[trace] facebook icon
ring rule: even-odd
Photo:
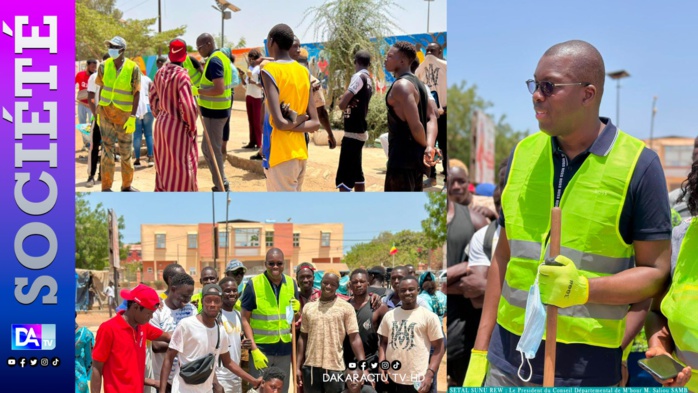
[[[12,350],[51,350],[55,348],[56,344],[56,337],[55,324],[12,324]]]

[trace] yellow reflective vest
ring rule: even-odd
[[[189,56],[188,55],[182,65],[187,71],[191,81],[192,87],[192,91],[194,96],[198,96],[198,88],[201,82],[202,77],[202,73],[196,68],[194,66]]]
[[[204,108],[216,110],[222,110],[231,108],[232,87],[232,65],[230,59],[221,52],[216,50],[209,58],[206,63],[201,79],[200,88],[209,88],[214,86],[213,82],[206,78],[206,72],[211,59],[216,58],[220,59],[223,65],[224,73],[224,90],[222,94],[215,96],[199,96],[199,105]]]
[[[634,248],[623,241],[618,225],[636,163],[644,147],[644,143],[618,130],[617,138],[608,154],[601,156],[590,154],[566,187],[560,201],[562,214],[561,253],[574,261],[580,272],[589,279],[616,274],[634,266]],[[535,279],[538,267],[549,253],[549,237],[552,208],[555,202],[554,171],[551,138],[541,131],[524,139],[516,147],[507,184],[502,196],[502,206],[506,220],[506,231],[511,253],[500,298],[497,321],[504,328],[517,336],[523,333],[525,310],[528,292]],[[609,348],[620,348],[625,326],[625,319],[628,309],[627,305],[584,304],[559,310],[557,341],[566,344],[576,343]]]
[[[114,64],[114,60],[110,58],[105,61],[104,66],[104,74],[102,78],[103,86],[100,91],[100,97],[99,106],[106,106],[112,104],[122,111],[130,113],[133,107],[133,88],[131,83],[133,70],[137,67],[136,63],[129,59],[125,58],[121,70],[118,74]]]
[[[295,289],[293,280],[289,275],[284,275],[285,281],[281,286],[278,302],[271,284],[263,272],[250,280],[254,288],[256,303],[256,309],[251,312],[250,323],[253,333],[253,337],[256,344],[273,344],[278,342],[289,343],[292,339],[290,325],[287,320],[287,313],[292,313],[290,306],[291,299],[294,299]]]
[[[698,302],[698,263],[696,263],[696,255],[698,255],[698,218],[693,217],[689,227],[684,237],[679,252],[671,286],[661,305],[661,310],[668,320],[668,324],[675,346],[674,357],[682,363],[692,368],[692,375],[686,387],[692,392],[698,392],[698,328],[695,315],[695,306]]]

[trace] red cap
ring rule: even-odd
[[[155,290],[150,287],[143,284],[140,284],[131,290],[126,289],[122,289],[120,292],[122,298],[128,301],[134,301],[138,304],[144,307],[152,310],[156,310],[161,300]]]
[[[170,62],[182,63],[186,59],[187,53],[186,48],[186,44],[183,40],[179,39],[175,39],[170,42],[169,49],[170,47],[169,54],[169,58]]]

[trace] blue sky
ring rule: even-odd
[[[649,136],[653,96],[658,96],[654,132],[655,137],[670,135],[695,136],[698,132],[698,21],[698,3],[691,1],[642,1],[589,0],[569,2],[544,0],[528,1],[452,1],[448,3],[450,47],[449,85],[457,84],[464,80],[477,85],[479,95],[495,105],[489,111],[497,116],[506,114],[507,120],[515,129],[537,131],[537,124],[525,80],[531,79],[540,56],[552,45],[571,39],[582,39],[596,46],[604,58],[607,72],[625,69],[632,76],[621,80],[620,111],[620,128],[634,136],[644,138]],[[607,77],[600,115],[610,117],[616,123],[616,82]]]
[[[233,14],[232,19],[225,21],[225,36],[232,42],[237,42],[242,35],[246,38],[248,46],[262,46],[271,27],[279,23],[286,23],[291,27],[303,43],[316,41],[312,29],[307,31],[309,20],[302,24],[304,11],[310,7],[322,4],[322,0],[227,0],[242,10]],[[186,42],[193,46],[198,35],[205,32],[220,34],[221,24],[220,12],[211,8],[215,0],[161,0],[163,9],[162,14],[162,26],[164,30],[186,25],[188,30],[183,37]],[[394,18],[403,31],[394,31],[395,35],[419,33],[427,33],[427,3],[423,0],[398,0],[403,9],[395,9]],[[124,18],[141,19],[157,17],[158,0],[116,0],[116,7],[124,12]],[[430,32],[446,31],[446,0],[435,0],[431,2]],[[157,23],[152,27],[157,31]]]
[[[344,224],[344,251],[348,250],[353,244],[367,242],[383,231],[396,232],[407,229],[421,232],[421,221],[427,217],[424,207],[427,201],[426,193],[230,193],[229,218],[259,221],[272,220],[285,223],[289,218],[295,223],[339,222]],[[85,197],[93,207],[100,202],[107,208],[113,208],[119,216],[124,216],[126,228],[122,231],[125,243],[140,242],[140,225],[162,223],[193,224],[212,222],[212,193],[140,193],[136,194],[118,193],[90,193]],[[216,221],[225,221],[225,193],[215,193]]]

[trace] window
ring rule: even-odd
[[[219,248],[227,248],[228,246],[228,239],[227,232],[219,232],[218,235],[218,244]]]
[[[155,235],[156,249],[162,249],[166,248],[165,243],[166,245],[166,235],[164,234],[157,234]]]
[[[300,234],[298,233],[294,233],[293,236],[293,247],[296,248],[300,247]]]
[[[148,273],[153,273],[153,269],[152,267],[148,267],[147,270]]]
[[[191,249],[196,249],[197,247],[197,234],[188,234],[187,237],[188,248]]]
[[[273,247],[274,245],[274,232],[272,231],[267,231],[265,237],[265,241],[266,247]]]
[[[322,232],[321,235],[321,246],[324,247],[329,247],[330,245],[330,235],[332,235],[328,232]]]
[[[259,229],[245,228],[247,229],[235,229],[235,247],[259,247],[260,231]]]
[[[195,276],[196,274],[196,268],[192,267],[190,267],[190,276]]]
[[[687,145],[683,146],[664,146],[664,153],[665,167],[690,167],[692,163],[692,158],[693,146]]]

